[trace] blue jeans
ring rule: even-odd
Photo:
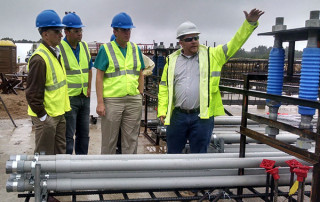
[[[185,145],[189,139],[190,151],[192,153],[207,153],[207,148],[210,142],[211,137],[214,126],[214,118],[213,116],[208,119],[200,119],[199,113],[193,113],[189,114],[181,112],[175,109],[174,108],[172,115],[169,126],[167,126],[166,134],[167,144],[167,149],[169,154],[176,154],[181,153],[185,146]]]
[[[83,155],[84,154],[88,154],[89,138],[89,124],[90,102],[90,98],[83,95],[77,96],[71,96],[69,97],[72,110],[65,114],[66,124],[66,154],[72,154],[74,145],[75,145],[75,154]],[[75,142],[73,137],[75,134]]]

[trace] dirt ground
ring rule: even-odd
[[[27,118],[29,117],[27,113],[28,106],[25,95],[25,91],[21,90],[17,90],[18,95],[12,94],[0,94],[0,96],[5,105],[13,119],[22,119]],[[2,101],[0,104],[0,119],[9,119],[8,113],[6,111],[4,107]]]

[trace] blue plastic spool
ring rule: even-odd
[[[283,80],[284,64],[285,56],[285,52],[283,48],[274,48],[270,51],[269,60],[268,72],[267,89],[267,93],[270,94],[280,95],[282,94]],[[267,99],[266,102],[268,106],[276,107],[280,107],[281,103],[274,105],[270,104],[271,100]]]
[[[317,100],[318,96],[319,79],[320,63],[320,48],[305,48],[303,51],[301,67],[300,85],[299,92],[299,98],[304,99],[313,100]],[[308,107],[303,106],[299,106],[298,109],[299,114],[304,115],[314,115],[316,109]]]

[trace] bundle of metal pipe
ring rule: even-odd
[[[46,190],[59,191],[90,190],[99,190],[103,189],[112,190],[130,190],[153,189],[188,188],[220,187],[249,186],[264,186],[266,176],[259,167],[263,157],[233,158],[233,156],[239,154],[195,154],[185,155],[181,154],[171,155],[153,155],[148,155],[83,155],[71,156],[73,155],[42,156],[11,156],[6,166],[6,173],[20,173],[20,175],[11,175],[7,183],[7,191],[32,191],[35,189],[31,179],[41,179],[42,186],[46,186]],[[277,166],[286,167],[285,161],[293,159],[291,156],[269,157],[264,157],[265,158],[276,161]],[[280,173],[283,178],[280,184],[288,185],[290,176],[289,168],[282,168]],[[238,168],[245,168],[245,176],[237,176],[237,172]],[[41,175],[38,171],[38,177],[35,177],[35,167],[41,167]],[[251,154],[252,157],[258,154]],[[33,158],[37,160],[30,160]]]

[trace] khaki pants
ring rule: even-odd
[[[116,154],[116,146],[118,138],[119,132],[120,127],[121,129],[121,144],[122,154],[133,154],[137,153],[138,136],[140,132],[140,126],[142,111],[142,97],[140,94],[135,96],[127,96],[119,98],[104,98],[104,102],[106,110],[106,116],[103,116],[101,122],[102,139],[101,148],[101,154]]]
[[[66,152],[66,141],[65,137],[66,129],[66,123],[64,115],[62,115],[55,117],[50,117],[48,114],[46,120],[42,122],[38,117],[31,117],[33,122],[35,126],[35,153],[45,152],[46,155],[65,154]]]

